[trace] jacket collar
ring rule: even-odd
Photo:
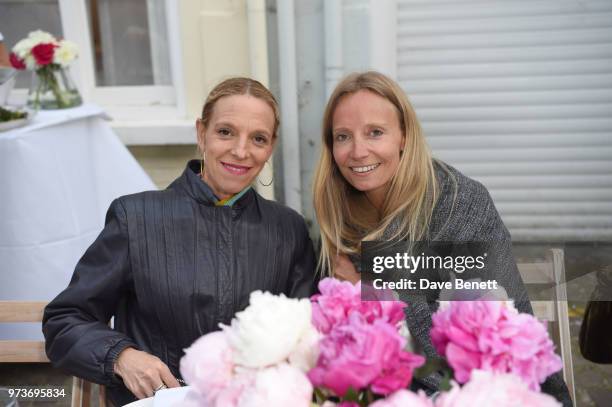
[[[182,190],[199,203],[210,206],[215,206],[217,199],[209,185],[204,182],[200,177],[200,160],[192,160],[188,162],[183,174],[172,183],[168,188],[173,189],[177,188]],[[255,198],[256,192],[250,187],[232,206],[234,208],[243,208],[252,202]]]

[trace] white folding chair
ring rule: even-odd
[[[0,363],[49,363],[45,350],[45,345],[43,341],[21,340],[0,340]],[[0,301],[0,323],[7,323],[42,322],[43,312],[47,303],[38,301]],[[72,394],[71,407],[89,407],[91,404],[92,392],[92,383],[73,376]],[[104,386],[99,386],[99,394],[98,405],[101,407],[106,407],[105,394],[105,390]]]
[[[562,249],[551,249],[547,254],[547,261],[530,263],[518,263],[518,269],[525,284],[542,284],[553,285],[550,300],[535,300],[531,301],[534,314],[537,318],[548,322],[549,331],[554,343],[560,351],[563,364],[563,376],[573,401],[576,402],[572,356],[566,283],[565,274],[564,253]]]

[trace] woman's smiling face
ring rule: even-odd
[[[264,100],[246,94],[221,97],[215,104],[212,115],[206,127],[199,119],[197,123],[199,147],[203,153],[205,164],[203,180],[208,184],[219,199],[224,199],[236,194],[252,183],[272,154],[274,143],[274,128],[275,118],[273,109]]]
[[[404,136],[401,129],[397,110],[394,105],[385,98],[367,90],[361,90],[342,97],[334,111],[332,118],[333,156],[335,162],[344,178],[356,189],[365,193],[371,203],[378,208],[382,206],[387,188],[398,167],[404,143]]]

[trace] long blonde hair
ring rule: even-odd
[[[328,102],[323,117],[321,154],[313,182],[314,206],[321,233],[322,245],[319,265],[332,274],[333,256],[339,253],[347,254],[359,253],[361,240],[379,240],[385,231],[395,219],[399,219],[399,224],[391,236],[384,236],[389,240],[402,240],[408,238],[413,241],[425,238],[429,227],[433,210],[438,194],[438,189],[431,154],[426,142],[415,112],[402,89],[391,79],[381,73],[371,71],[362,73],[354,73],[347,76],[337,85]],[[352,187],[343,177],[333,158],[333,116],[336,108],[344,96],[355,93],[361,90],[366,90],[383,97],[395,106],[404,138],[403,152],[396,172],[389,183],[385,199],[378,213],[361,192]]]

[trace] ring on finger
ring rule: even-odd
[[[158,386],[158,387],[153,390],[154,394],[159,391],[163,389],[167,389],[167,386],[163,383]]]

